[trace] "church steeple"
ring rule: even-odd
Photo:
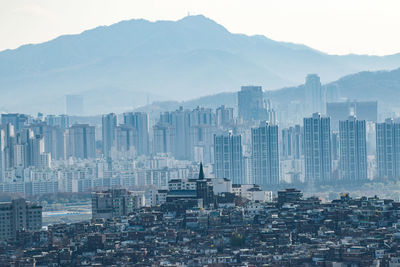
[[[201,161],[200,166],[199,176],[198,179],[200,180],[204,180],[205,177],[203,169],[203,165]]]

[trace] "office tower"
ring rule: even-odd
[[[214,135],[214,172],[216,178],[226,178],[231,180],[233,184],[244,184],[243,165],[243,159],[241,139],[241,135],[234,135],[230,132],[225,134],[219,135]]]
[[[383,178],[396,179],[400,178],[400,123],[394,122],[393,119],[386,119],[384,123],[376,123],[376,146],[378,178],[382,179]]]
[[[84,113],[84,107],[83,96],[81,95],[66,95],[66,114],[69,115],[82,116]]]
[[[345,121],[350,116],[354,115],[360,120],[364,120],[368,122],[377,122],[378,114],[377,108],[378,104],[377,101],[347,101],[345,102],[337,102],[327,103],[326,106],[327,116],[331,117],[331,129],[337,131],[339,130],[339,121]]]
[[[306,112],[310,113],[321,112],[319,113],[324,113],[324,106],[322,86],[320,81],[320,77],[316,74],[310,74],[306,76],[305,89],[305,108]]]
[[[303,147],[302,149],[303,138],[302,127],[299,125],[295,125],[294,127],[290,127],[282,130],[281,135],[281,156],[285,159],[300,159],[303,154]]]
[[[14,125],[13,126],[15,131],[17,132],[27,126],[29,122],[29,118],[28,115],[15,113],[13,114],[2,114],[1,117],[1,125],[5,126],[8,124]]]
[[[366,124],[365,120],[357,120],[355,116],[351,116],[348,120],[344,121],[340,121],[339,131],[340,139],[340,176],[343,181],[358,181],[367,179],[367,161],[366,128]]]
[[[221,128],[224,127],[229,127],[233,125],[234,123],[233,112],[233,108],[228,108],[223,105],[216,109],[216,114],[217,126]]]
[[[106,158],[111,156],[111,150],[116,144],[116,133],[117,121],[117,117],[115,113],[109,113],[111,114],[103,115],[102,120],[102,142],[103,154]]]
[[[23,199],[15,199],[10,202],[0,203],[0,240],[15,239],[18,231],[22,230],[35,231],[39,231],[42,226],[42,207],[38,205],[27,202]]]
[[[318,113],[314,113],[312,117],[308,118],[304,118],[303,124],[304,132],[304,144],[305,166],[305,176],[306,182],[315,182],[319,183],[331,180],[332,170],[331,136],[330,131],[330,117],[323,117]]]
[[[258,128],[254,128],[251,130],[252,140],[252,159],[253,169],[252,173],[253,175],[254,183],[263,187],[270,185],[275,185],[279,183],[279,160],[278,137],[278,125],[272,125],[267,122],[262,122]]]
[[[124,114],[124,124],[127,126],[131,126],[135,130],[134,133],[133,145],[135,146],[136,153],[139,155],[149,155],[149,137],[148,114],[141,112],[137,112],[133,113],[129,112]]]
[[[242,86],[241,89],[238,93],[238,105],[239,117],[245,121],[254,120],[259,120],[263,119],[265,111],[264,107],[262,87],[260,86]]]
[[[68,147],[67,154],[69,157],[73,157],[81,159],[87,159],[96,157],[95,134],[95,127],[87,124],[75,124],[68,129]]]
[[[129,191],[125,189],[112,189],[105,191],[92,193],[92,219],[111,219],[117,217],[126,216],[133,212],[134,210],[144,206],[144,192],[135,192]]]

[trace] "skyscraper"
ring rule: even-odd
[[[262,122],[258,128],[254,128],[251,130],[252,140],[252,159],[253,171],[252,171],[254,183],[262,186],[275,185],[279,183],[279,159],[278,136],[278,125],[272,125],[267,122]]]
[[[133,127],[134,131],[134,135],[133,144],[138,155],[149,155],[149,136],[148,115],[143,112],[129,112],[124,114],[124,125]]]
[[[320,81],[320,77],[316,74],[310,74],[306,76],[305,89],[305,110],[309,113],[316,113],[314,112],[324,113],[324,106],[323,95],[322,86]]]
[[[357,120],[355,116],[351,116],[348,120],[339,122],[340,148],[340,176],[343,181],[358,181],[367,179],[367,167],[366,124],[365,120]]]
[[[305,166],[305,178],[307,182],[316,182],[318,183],[331,180],[332,170],[331,146],[330,123],[330,117],[323,117],[318,113],[314,113],[312,117],[308,118],[304,118],[304,144]]]
[[[117,117],[115,113],[109,113],[111,114],[103,115],[102,120],[102,141],[103,153],[105,157],[110,157],[111,155],[111,151],[112,147],[116,146],[116,133],[117,121]]]
[[[376,146],[377,160],[378,178],[400,179],[400,123],[394,122],[393,119],[386,119],[384,123],[376,123]]]
[[[241,139],[241,135],[234,135],[230,132],[225,134],[219,135],[214,135],[214,171],[216,178],[227,178],[231,180],[233,184],[244,184],[243,165],[243,159]]]
[[[239,117],[246,121],[251,120],[262,120],[265,115],[262,86],[242,86],[240,91],[238,93],[238,105]]]

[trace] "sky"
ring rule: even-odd
[[[28,43],[40,43],[64,34],[75,34],[102,25],[109,25],[123,20],[142,18],[153,21],[160,20],[178,20],[190,14],[195,15],[201,14],[214,20],[234,33],[242,33],[250,35],[260,34],[275,40],[304,44],[330,54],[359,54],[386,55],[400,52],[400,36],[398,32],[400,28],[400,0],[278,0],[274,1],[266,0],[112,0],[0,0],[0,50],[13,49]]]

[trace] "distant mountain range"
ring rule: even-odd
[[[34,113],[39,111],[49,113],[65,113],[64,99],[66,94],[83,94],[85,101],[85,109],[88,114],[104,113],[112,111],[120,112],[155,101],[172,100],[180,101],[223,92],[238,91],[241,85],[250,84],[262,85],[265,90],[271,90],[303,83],[305,76],[309,73],[318,73],[323,81],[330,82],[348,74],[363,71],[388,70],[400,67],[400,54],[385,56],[348,55],[344,56],[328,55],[303,45],[273,41],[263,36],[249,36],[241,34],[232,34],[222,26],[203,16],[189,16],[177,21],[163,21],[151,22],[144,20],[132,20],[119,22],[110,26],[100,27],[75,35],[66,35],[41,44],[23,46],[17,49],[0,52],[0,111]],[[375,94],[375,90],[381,90],[366,80],[365,83],[349,84],[357,97],[368,97],[364,90]],[[368,79],[374,74],[368,73],[359,73],[359,79]],[[346,77],[337,82],[341,84],[346,83]],[[361,84],[365,84],[363,89],[355,89]],[[355,93],[360,91],[364,93],[360,96]]]
[[[329,90],[334,88],[337,93],[338,101],[354,100],[365,101],[378,101],[378,108],[380,113],[389,116],[395,112],[400,113],[400,107],[399,103],[400,95],[400,68],[390,71],[381,71],[371,72],[365,71],[345,76],[335,81],[322,85]],[[171,101],[154,102],[154,103],[137,109],[137,110],[151,113],[154,117],[158,117],[160,112],[176,109],[182,105],[189,109],[195,108],[197,106],[209,107],[214,109],[222,105],[234,108],[237,104],[237,92],[226,92],[202,97],[183,102]],[[295,102],[302,102],[305,94],[304,89],[304,84],[299,86],[287,87],[281,89],[265,92],[265,97],[271,100],[273,105],[279,110],[283,109]]]

